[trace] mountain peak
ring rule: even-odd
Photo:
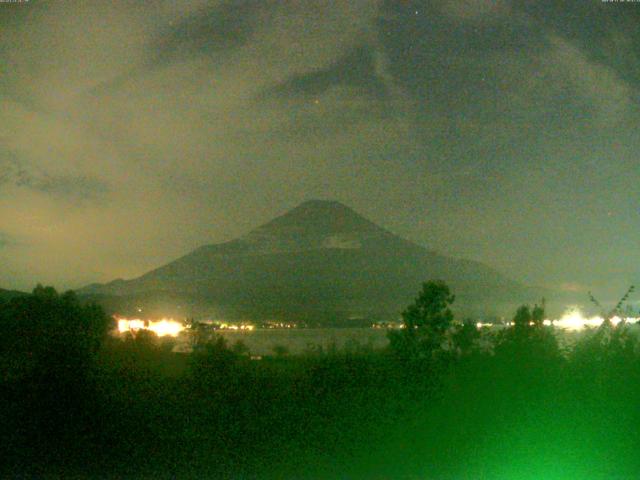
[[[309,208],[332,209],[350,209],[346,205],[336,200],[309,199],[309,200],[304,201],[294,208]]]
[[[293,229],[310,233],[318,233],[329,234],[380,230],[380,228],[347,206],[338,201],[330,200],[309,200],[302,203],[280,216],[261,226],[258,230],[274,232]]]

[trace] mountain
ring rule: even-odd
[[[292,319],[321,323],[343,323],[357,319],[396,319],[403,308],[412,301],[424,280],[445,279],[457,296],[456,308],[464,314],[499,314],[521,302],[539,300],[539,293],[507,278],[481,263],[444,256],[397,236],[373,223],[339,202],[314,200],[306,202],[233,241],[203,246],[176,260],[131,280],[117,280],[103,285],[95,284],[81,289],[79,293],[123,314],[143,307],[147,313],[207,315],[219,318]]]

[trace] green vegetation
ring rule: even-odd
[[[442,282],[428,282],[403,314],[405,328],[392,333],[386,352],[352,344],[343,350],[310,348],[305,355],[293,355],[280,348],[256,362],[242,344],[229,346],[221,337],[199,335],[193,355],[171,353],[172,342],[145,331],[119,338],[109,336],[110,321],[98,307],[80,305],[74,295],[39,286],[31,295],[0,303],[0,380],[0,478],[100,478],[447,479],[634,479],[640,474],[640,344],[627,325],[607,323],[587,333],[569,352],[560,350],[553,327],[543,326],[544,306],[522,307],[515,313],[513,326],[496,333],[476,328],[472,322],[456,323],[449,308],[455,298]]]

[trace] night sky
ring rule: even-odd
[[[461,1],[269,0],[204,1],[199,0],[35,1],[0,4],[0,288],[32,289],[36,281],[66,288],[140,275],[201,245],[231,239],[310,198],[337,199],[395,233],[446,254],[479,260],[518,280],[540,286],[615,296],[640,277],[640,3],[604,3],[599,0]]]

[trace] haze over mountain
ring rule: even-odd
[[[538,300],[540,292],[526,287],[477,262],[447,257],[399,237],[373,223],[340,202],[313,200],[304,203],[239,238],[228,242],[203,246],[176,260],[131,280],[118,280],[102,285],[93,283],[78,292],[99,300],[111,309],[123,313],[136,311],[141,306],[146,313],[164,314],[205,315],[221,318],[245,318],[258,319],[283,318],[319,322],[342,322],[359,318],[374,319],[395,319],[403,308],[414,298],[422,282],[431,279],[444,279],[457,295],[456,308],[464,313],[495,314],[505,313],[519,302]]]

